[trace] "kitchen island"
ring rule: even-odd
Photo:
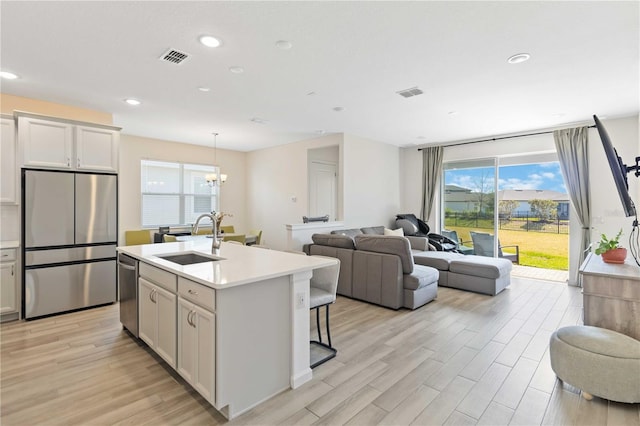
[[[220,412],[230,419],[250,409],[287,388],[296,388],[312,378],[309,362],[309,284],[313,269],[334,265],[334,259],[310,257],[272,250],[225,243],[212,254],[211,239],[180,242],[119,247],[118,252],[139,260],[138,293],[138,312],[140,337]],[[182,265],[174,261],[189,261],[198,256],[208,256],[197,263]],[[177,254],[173,261],[165,258]]]

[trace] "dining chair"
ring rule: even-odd
[[[219,232],[226,233],[235,233],[235,230],[233,225],[228,225],[230,226],[220,226]]]
[[[198,229],[196,235],[211,235],[212,233],[212,228],[204,228],[202,229]]]
[[[164,235],[163,236],[163,242],[167,243],[168,242],[177,242],[177,237],[173,235],[170,235],[166,234]]]
[[[261,244],[261,242],[262,230],[251,230],[250,229],[249,234],[254,235],[256,236],[256,240],[254,244],[254,245],[258,244],[257,245]]]
[[[152,242],[150,231],[146,230],[132,230],[128,231],[125,231],[125,246],[136,245],[151,244]]]
[[[231,240],[227,240],[225,241],[229,243],[229,244],[240,245],[245,245],[239,241]]]
[[[246,242],[246,234],[232,235],[225,236],[223,233],[223,241],[227,242],[231,242],[234,241],[243,244],[247,243]]]

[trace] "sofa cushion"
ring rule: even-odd
[[[386,228],[384,228],[384,233],[383,235],[402,236],[404,236],[404,233],[402,228],[399,228],[394,230]]]
[[[436,251],[416,252],[414,251],[413,255],[415,264],[432,267],[444,271],[448,271],[450,262],[455,259],[464,260],[465,256],[459,253],[452,252]]]
[[[471,255],[466,256],[462,255],[462,258],[450,260],[449,271],[465,275],[495,279],[499,278],[506,275],[509,275],[512,269],[512,262],[506,259]]]
[[[322,234],[318,233],[312,235],[312,241],[316,244],[340,248],[351,249],[355,249],[354,241],[350,236],[329,234]]]
[[[372,235],[384,235],[384,231],[385,227],[383,226],[375,226],[373,227],[364,227],[360,229],[363,234]]]
[[[331,231],[331,234],[338,235],[342,235],[347,236],[352,238],[363,233],[360,229],[345,229],[341,230],[335,230]]]
[[[439,277],[439,273],[437,269],[425,266],[415,265],[412,274],[403,274],[403,288],[410,290],[416,290],[437,282]]]
[[[405,237],[395,236],[371,235],[358,235],[354,238],[356,250],[361,250],[396,255],[400,258],[403,271],[404,274],[409,274],[413,272],[414,264],[409,241]]]

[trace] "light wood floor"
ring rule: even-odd
[[[581,290],[561,284],[513,277],[511,286],[496,298],[440,287],[437,300],[415,311],[395,311],[340,297],[331,312],[334,345],[339,349],[337,357],[314,370],[314,379],[300,388],[284,392],[228,423],[266,425],[276,424],[425,425],[451,424],[516,425],[552,424],[559,425],[640,425],[640,404],[621,404],[598,399],[585,401],[575,388],[556,380],[549,363],[548,344],[550,333],[561,326],[581,323]],[[107,424],[219,424],[228,422],[144,345],[132,340],[119,324],[117,304],[105,307],[29,322],[14,322],[0,326],[1,398],[1,425],[72,424],[102,425]]]

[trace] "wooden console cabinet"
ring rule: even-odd
[[[590,253],[581,266],[579,271],[582,277],[584,313],[584,324],[614,330],[640,340],[640,268],[629,254],[624,264],[611,264],[603,262],[601,256]]]

